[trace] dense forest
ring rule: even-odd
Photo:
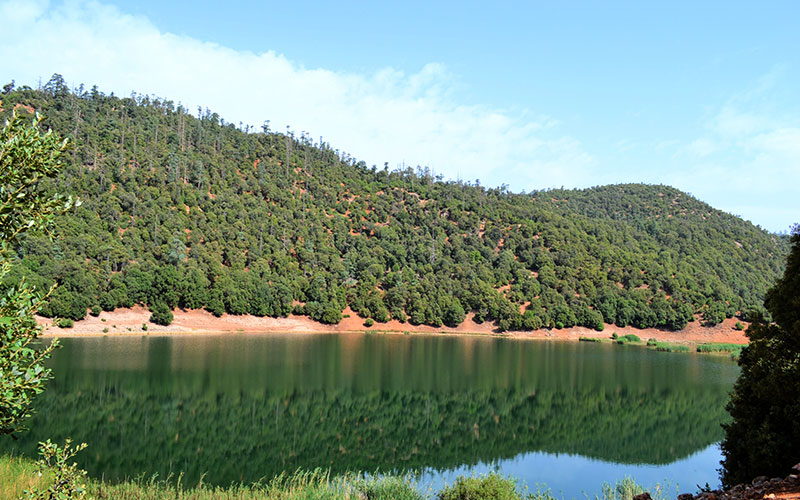
[[[764,293],[780,274],[789,248],[788,237],[774,235],[668,186],[630,184],[575,190],[548,190],[513,194],[507,187],[485,188],[478,182],[448,181],[426,169],[372,167],[304,133],[272,131],[267,120],[260,131],[230,123],[206,109],[193,113],[175,102],[141,94],[123,98],[82,87],[70,90],[58,74],[40,89],[2,87],[0,115],[37,111],[46,117],[44,123],[72,142],[61,174],[40,188],[79,196],[83,204],[55,222],[53,242],[45,235],[27,236],[16,250],[15,266],[3,285],[16,284],[23,275],[41,290],[59,284],[43,315],[79,319],[91,313],[142,304],[151,308],[153,322],[169,324],[174,308],[204,308],[217,315],[225,313],[276,317],[299,313],[325,323],[339,323],[346,307],[378,323],[391,319],[435,326],[460,324],[472,312],[476,322],[493,321],[499,330],[586,326],[602,330],[604,323],[679,330],[695,319],[710,325],[762,305]]]

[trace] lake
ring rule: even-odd
[[[725,401],[739,372],[736,364],[725,357],[652,351],[638,346],[475,337],[363,334],[321,335],[288,334],[236,335],[65,339],[51,362],[56,377],[35,403],[37,413],[19,441],[0,440],[0,450],[34,455],[38,440],[71,438],[90,444],[78,461],[92,476],[110,479],[183,473],[183,484],[222,484],[249,482],[297,469],[330,468],[333,474],[349,470],[391,472],[418,471],[421,485],[435,489],[459,475],[494,470],[515,476],[532,488],[544,483],[558,496],[583,498],[599,493],[603,482],[633,476],[645,486],[668,482],[671,493],[697,490],[697,485],[717,485]]]

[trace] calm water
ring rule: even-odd
[[[321,467],[333,470],[420,471],[422,483],[435,488],[465,472],[495,470],[516,475],[532,488],[545,482],[556,494],[579,498],[599,492],[602,482],[631,475],[646,485],[667,481],[675,488],[693,492],[698,484],[716,484],[725,400],[739,371],[737,365],[721,357],[655,352],[640,347],[581,343],[533,342],[491,338],[378,335],[287,335],[272,334],[186,337],[99,338],[64,340],[52,363],[56,377],[36,404],[38,412],[20,441],[2,440],[0,451],[16,450],[33,455],[38,440],[71,438],[90,443],[79,462],[95,476],[113,479],[184,472],[184,484],[193,484],[205,473],[204,483],[219,484],[268,478],[285,471]]]

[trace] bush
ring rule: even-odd
[[[53,479],[49,487],[43,490],[36,488],[25,492],[25,500],[49,500],[53,499],[76,500],[84,498],[86,494],[86,478],[87,472],[78,468],[77,463],[73,462],[69,464],[70,460],[79,452],[86,447],[85,442],[71,449],[71,440],[67,439],[63,448],[62,448],[48,440],[39,444],[39,453],[41,457],[36,463],[37,472],[41,475],[50,475]]]
[[[618,338],[618,334],[616,332],[612,332],[611,338],[614,340],[616,340]]]
[[[580,338],[579,336],[579,341],[587,342],[591,342],[598,343],[602,341],[602,339],[593,337],[587,337],[581,336]]]
[[[734,326],[735,329],[739,331],[741,331],[745,329],[745,325],[740,321],[737,321]]]
[[[95,317],[99,316],[102,310],[102,309],[99,305],[95,305],[91,307],[90,311],[90,315],[94,317]]]
[[[147,331],[148,329],[148,325],[145,323],[143,323],[141,328],[143,331]]]
[[[460,476],[452,486],[447,486],[440,491],[437,496],[439,500],[520,500],[521,497],[517,491],[515,482],[496,473],[492,473],[478,477],[468,477]]]
[[[617,344],[637,343],[641,343],[641,339],[636,335],[632,334],[627,334],[625,335],[617,338],[616,341]]]
[[[652,347],[657,345],[658,341],[654,338],[650,338],[647,342],[647,346]]]
[[[158,302],[150,306],[151,316],[149,321],[156,324],[166,326],[172,322],[173,318],[173,314],[169,307],[165,303],[161,302]]]
[[[74,321],[71,319],[67,318],[63,318],[58,321],[57,326],[62,329],[71,328],[74,326]]]
[[[364,322],[363,325],[366,327],[370,327],[374,325],[375,321],[371,318],[367,318]]]

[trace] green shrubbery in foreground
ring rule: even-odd
[[[116,484],[92,480],[88,485],[86,498],[137,500],[232,500],[269,499],[292,500],[308,499],[321,500],[349,499],[394,500],[556,500],[548,491],[538,490],[532,493],[519,487],[516,481],[496,473],[459,478],[453,483],[436,492],[422,492],[413,476],[386,476],[354,474],[331,476],[327,471],[315,470],[281,475],[269,481],[250,485],[234,485],[227,487],[214,487],[201,484],[188,488],[179,480],[138,479]],[[45,489],[53,479],[47,475],[37,475],[33,462],[23,458],[0,456],[0,500],[15,500],[24,495],[24,491],[32,488]],[[605,484],[599,495],[594,495],[594,500],[631,500],[634,495],[642,492],[643,488],[630,478],[625,478],[614,484]],[[664,500],[670,496],[657,485],[650,493],[655,500]]]

